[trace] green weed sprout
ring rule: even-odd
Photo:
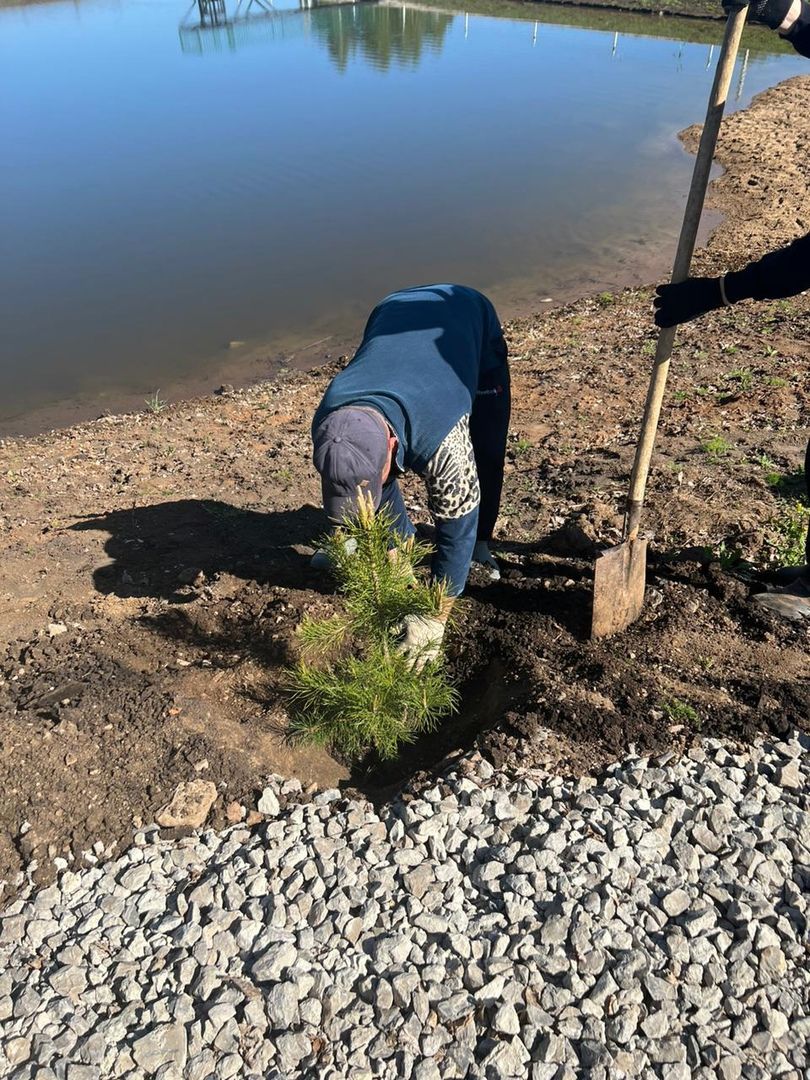
[[[344,612],[327,619],[304,619],[298,631],[303,657],[287,674],[293,737],[306,743],[329,747],[354,760],[373,749],[383,760],[395,757],[401,744],[413,742],[420,733],[434,729],[441,718],[457,708],[458,694],[448,681],[441,656],[418,669],[395,649],[399,629],[406,615],[436,615],[447,608],[447,597],[443,586],[418,581],[415,568],[431,552],[429,545],[399,537],[393,530],[393,519],[387,512],[375,513],[371,501],[362,500],[356,519],[348,520],[323,542],[344,601]]]
[[[691,705],[677,698],[673,698],[661,702],[661,707],[666,718],[671,721],[696,727],[701,727],[701,721],[698,713]]]
[[[732,544],[727,540],[722,540],[712,554],[720,564],[723,569],[727,571],[732,571],[738,567],[742,561],[743,553],[742,549],[737,545]]]
[[[725,375],[726,382],[736,382],[741,393],[747,393],[753,388],[755,379],[753,373],[750,369],[742,368],[731,371]]]
[[[731,444],[723,437],[719,435],[715,435],[704,442],[702,448],[705,454],[712,460],[717,460],[728,455],[731,449]]]
[[[154,415],[160,414],[167,406],[168,402],[160,397],[160,390],[158,389],[151,395],[144,400],[148,412]]]
[[[771,524],[777,537],[776,543],[772,544],[773,560],[779,564],[788,566],[799,565],[805,561],[805,540],[810,520],[810,508],[801,498],[786,502],[779,515]]]

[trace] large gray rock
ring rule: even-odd
[[[185,1028],[181,1025],[173,1024],[162,1024],[153,1028],[133,1041],[131,1045],[131,1055],[136,1064],[149,1076],[155,1073],[164,1065],[169,1064],[179,1071],[185,1067],[187,1054],[187,1040]]]
[[[257,808],[260,813],[268,817],[274,817],[278,815],[280,811],[280,802],[273,788],[267,787],[263,791],[261,796],[257,804]]]
[[[251,970],[252,977],[259,982],[267,982],[280,979],[282,975],[296,960],[297,952],[293,944],[289,942],[282,942],[269,948],[253,962]]]
[[[281,1029],[286,1029],[292,1026],[298,1016],[299,1002],[299,994],[296,985],[291,982],[284,982],[276,985],[268,993],[266,999],[266,1010],[269,1021],[274,1028]]]

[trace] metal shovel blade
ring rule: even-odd
[[[612,635],[624,630],[638,618],[643,608],[646,578],[647,539],[638,539],[624,543],[599,555],[595,564],[595,570],[591,638],[596,639]]]

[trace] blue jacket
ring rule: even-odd
[[[446,580],[451,597],[463,592],[475,544],[480,494],[469,430],[469,420],[481,375],[506,367],[507,350],[495,308],[485,296],[471,288],[447,283],[407,289],[387,296],[371,313],[358,351],[350,363],[330,383],[313,421],[313,429],[331,411],[344,406],[364,404],[382,412],[398,439],[397,468],[412,470],[426,479],[431,510],[436,523],[436,552],[432,569],[435,579]]]

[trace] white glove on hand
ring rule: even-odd
[[[414,669],[421,670],[429,661],[434,661],[439,657],[445,630],[445,623],[435,617],[412,614],[405,616],[403,623],[403,634],[396,647],[398,652],[412,661]]]
[[[327,551],[323,549],[318,549],[312,557],[310,563],[310,568],[320,571],[327,571],[331,569],[332,563]],[[357,543],[353,538],[349,538],[343,542],[345,550],[349,555],[354,554],[357,548]]]
[[[488,541],[476,541],[473,553],[473,562],[481,564],[485,569],[491,581],[498,581],[501,577],[500,568],[495,558],[490,551]]]

